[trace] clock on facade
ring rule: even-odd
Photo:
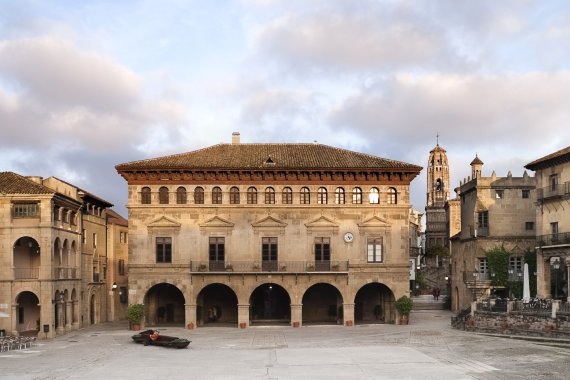
[[[348,243],[353,241],[353,234],[351,232],[347,232],[344,236],[344,241]]]

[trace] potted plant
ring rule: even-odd
[[[400,316],[400,324],[408,324],[409,316],[410,313],[413,307],[413,303],[412,299],[406,296],[402,296],[396,301],[395,306]]]
[[[233,266],[232,264],[228,264],[225,266],[225,270],[228,271],[233,271]]]
[[[207,270],[205,269],[207,268],[205,264],[204,265],[203,263],[199,265],[198,270],[202,272]]]
[[[141,322],[144,316],[144,305],[142,304],[132,304],[128,306],[127,311],[127,319],[129,320],[130,324],[132,330],[140,330],[141,324]]]

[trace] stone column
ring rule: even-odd
[[[18,304],[14,304],[13,306],[12,304],[11,317],[12,315],[11,322],[11,334],[17,336],[18,336],[17,325],[17,309],[19,305]]]
[[[246,328],[248,327],[250,323],[249,318],[249,304],[238,304],[238,326],[241,328]]]
[[[72,317],[73,319],[72,312],[72,302],[69,301],[64,304],[65,309],[65,331],[68,332],[72,330]]]
[[[63,313],[63,305],[64,307],[63,301],[57,301],[55,305],[58,311],[58,326],[56,330],[56,335],[61,335],[65,333]]]
[[[343,317],[345,326],[353,326],[354,324],[354,303],[344,303],[343,306]]]
[[[544,299],[548,298],[552,298],[550,284],[550,262],[545,260],[540,252],[537,256],[537,298],[541,298]]]
[[[72,330],[76,330],[80,328],[79,315],[78,311],[79,309],[79,304],[78,300],[73,300],[71,301],[72,305]]]
[[[291,325],[296,328],[302,326],[302,304],[291,304]]]
[[[197,320],[196,316],[197,312],[197,305],[195,304],[185,304],[185,325],[187,329],[193,329],[197,327]]]

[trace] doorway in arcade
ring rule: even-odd
[[[354,311],[356,323],[393,323],[395,320],[395,298],[393,293],[386,285],[379,283],[370,283],[360,288],[355,297],[355,307]]]
[[[250,296],[250,318],[251,324],[273,324],[290,323],[290,306],[291,302],[288,292],[282,287],[273,283],[266,283],[256,288]]]
[[[177,325],[184,326],[185,318],[185,300],[183,294],[175,285],[167,283],[161,283],[150,288],[146,294],[144,300],[146,314],[145,317],[146,324],[150,326],[165,325]]]

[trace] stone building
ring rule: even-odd
[[[128,302],[128,221],[110,208],[106,211],[107,229],[107,250],[108,254],[107,263],[107,283],[109,288],[107,293],[109,298],[108,305],[108,320],[112,321],[126,319],[126,310]]]
[[[542,298],[569,299],[570,289],[568,279],[570,275],[570,158],[570,146],[529,163],[525,167],[536,172],[537,188],[536,230],[537,240],[537,297]]]
[[[0,318],[0,328],[11,334],[32,333],[40,331],[39,338],[49,338],[88,325],[106,321],[105,273],[106,263],[106,234],[105,211],[111,204],[85,191],[56,178],[24,177],[12,172],[1,172],[0,177],[0,288],[0,311],[4,317]]]
[[[497,177],[494,171],[490,177],[482,177],[483,162],[478,157],[471,163],[472,176],[463,181],[458,189],[461,214],[461,231],[451,239],[452,257],[452,273],[451,277],[452,299],[452,310],[456,311],[468,307],[473,300],[489,294],[491,282],[486,252],[497,246],[503,246],[512,253],[509,265],[515,275],[522,275],[524,251],[534,249],[535,191],[535,178],[528,176],[526,171],[522,177],[513,177],[509,171],[507,177]]]
[[[226,324],[243,328],[255,323],[283,323],[299,326],[304,323],[357,323],[363,321],[395,321],[394,299],[409,294],[409,257],[410,183],[422,168],[418,166],[319,144],[240,144],[239,134],[233,134],[232,144],[219,144],[192,152],[116,165],[117,170],[128,182],[129,234],[129,303],[144,303],[146,325],[170,323],[192,327],[211,324]]]

